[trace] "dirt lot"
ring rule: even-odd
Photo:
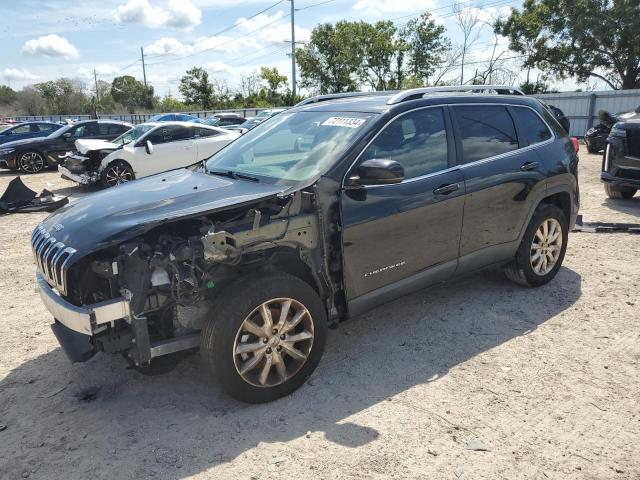
[[[267,405],[249,406],[230,400],[208,378],[196,357],[188,358],[169,374],[149,378],[127,368],[121,357],[96,356],[86,364],[70,365],[49,328],[51,319],[34,291],[34,268],[28,241],[31,230],[45,215],[29,214],[0,217],[0,319],[0,425],[0,478],[66,479],[213,478],[219,479],[308,478],[355,479],[419,478],[430,479],[640,479],[640,235],[572,233],[564,266],[552,284],[535,290],[516,287],[496,272],[477,275],[446,286],[434,287],[380,308],[330,331],[326,356],[308,384],[291,396]],[[629,201],[608,201],[598,180],[600,156],[583,154],[581,166],[582,211],[586,220],[640,222],[640,195]],[[77,189],[51,172],[24,179],[29,186],[77,194]],[[0,192],[13,176],[0,172]]]

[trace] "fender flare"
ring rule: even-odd
[[[528,226],[530,221],[539,205],[543,202],[544,199],[558,193],[567,193],[570,197],[571,206],[575,204],[575,192],[572,190],[570,185],[563,184],[559,185],[555,185],[551,187],[545,187],[545,189],[538,193],[535,199],[532,203],[532,207],[529,212],[518,236],[517,243],[520,244]],[[568,218],[569,225],[571,229],[572,218]],[[570,215],[573,216],[573,211]]]

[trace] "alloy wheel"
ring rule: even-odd
[[[26,173],[37,173],[44,168],[44,158],[39,153],[35,152],[27,152],[22,154],[20,158],[20,169]]]
[[[116,164],[109,167],[108,168],[105,174],[106,183],[110,186],[114,186],[122,184],[132,180],[133,176],[131,172],[128,168],[121,165]]]
[[[314,324],[310,312],[302,303],[290,298],[276,298],[263,303],[252,311],[245,319],[237,332],[233,349],[234,364],[242,379],[252,385],[260,387],[272,387],[282,384],[295,375],[305,363],[311,351],[314,338]]]
[[[548,218],[542,222],[536,231],[531,247],[530,258],[531,265],[535,273],[540,276],[546,275],[553,270],[559,258],[562,248],[563,236],[562,227],[559,221],[554,218]]]

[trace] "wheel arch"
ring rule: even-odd
[[[517,245],[521,242],[527,227],[537,208],[542,204],[549,204],[554,205],[561,209],[565,215],[571,231],[574,222],[573,207],[574,201],[575,203],[574,194],[569,185],[557,185],[551,188],[548,188],[542,192],[537,200],[532,203],[532,207],[524,223],[517,241]]]

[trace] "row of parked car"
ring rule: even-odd
[[[202,120],[186,114],[160,114],[137,126],[117,120],[87,120],[65,125],[49,122],[28,122],[12,126],[0,131],[0,166],[26,173],[37,173],[46,168],[58,168],[64,177],[85,185],[99,183],[106,187],[114,186],[124,182],[169,170],[193,165],[209,157],[247,131],[285,109],[271,109],[260,112],[256,117],[248,119],[234,113],[220,113]]]

